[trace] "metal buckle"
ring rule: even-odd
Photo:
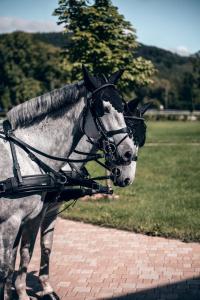
[[[112,155],[116,153],[116,147],[114,143],[109,141],[104,141],[103,145],[104,149],[104,151],[108,154],[112,154]]]
[[[67,176],[61,174],[61,175],[58,180],[59,183],[63,185],[67,183],[68,181],[68,180]]]

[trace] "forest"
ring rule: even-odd
[[[0,110],[5,111],[9,109],[13,106],[26,100],[73,81],[68,66],[70,63],[65,59],[63,64],[63,59],[67,48],[70,48],[70,35],[62,33],[36,33],[15,32],[7,34],[0,34]],[[146,85],[137,86],[136,93],[141,95],[145,99],[151,99],[155,108],[175,109],[186,110],[200,110],[200,52],[188,57],[183,57],[166,50],[155,47],[139,44],[133,54],[135,58],[140,57],[152,62],[155,68],[154,76],[152,76],[153,82]],[[132,97],[132,90],[128,92],[124,91],[125,97]]]

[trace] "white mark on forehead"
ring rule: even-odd
[[[101,117],[101,119],[106,129],[107,130],[111,130],[120,128],[125,127],[125,123],[123,114],[122,113],[117,111],[111,103],[107,101],[103,101],[103,104],[104,108],[109,108],[110,112],[107,114],[103,114],[105,115]]]
[[[113,107],[111,103],[108,101],[103,101],[103,106],[105,107],[109,107],[109,108]]]

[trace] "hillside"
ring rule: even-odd
[[[28,82],[29,86],[33,83],[34,88],[29,96],[31,89],[27,87],[23,97],[24,99],[32,95],[37,90],[36,94],[41,93],[54,86],[59,86],[66,78],[64,70],[59,73],[56,83],[53,74],[54,71],[58,72],[59,68],[55,66],[56,61],[60,66],[59,56],[63,49],[70,47],[70,37],[63,33],[25,33],[20,32],[8,34],[0,35],[0,55],[5,58],[0,60],[1,67],[0,76],[0,107],[8,107],[11,105],[5,104],[6,100],[13,104],[17,103],[22,100],[15,99],[16,95],[20,95],[23,86]],[[153,62],[157,71],[154,77],[154,84],[146,88],[139,89],[144,97],[153,99],[154,106],[175,109],[184,109],[191,110],[196,109],[200,110],[200,72],[199,68],[200,57],[199,53],[188,57],[183,57],[166,50],[157,47],[140,44],[135,54],[136,57],[141,56]],[[13,82],[10,78],[15,71],[23,78],[20,89],[16,92],[13,86]],[[19,39],[24,39],[24,43],[29,46],[23,48],[23,59],[16,57],[14,47],[21,50],[19,41],[17,41],[17,35]],[[6,61],[9,52],[15,65],[10,66],[10,59]],[[40,54],[33,53],[38,47]],[[21,71],[18,60],[22,65]],[[30,64],[30,70],[26,67]],[[43,70],[41,75],[41,65]],[[38,60],[38,64],[34,63]],[[48,57],[52,58],[49,61]],[[49,69],[51,73],[49,76]],[[53,79],[53,86],[51,83]]]
[[[180,66],[184,67],[190,65],[191,65],[191,58],[189,57],[184,57],[163,49],[153,46],[149,46],[142,44],[140,44],[136,53],[136,56],[141,56],[147,59],[152,61],[158,70],[163,72],[164,74],[166,70],[166,69],[170,69],[174,67],[175,66]],[[56,47],[63,48],[69,46],[69,37],[65,34],[61,32],[53,32],[51,33],[33,33],[32,35],[34,40],[38,40],[48,44],[50,44]]]
[[[137,55],[143,57],[152,61],[157,70],[157,73],[154,78],[154,84],[146,90],[146,94],[150,97],[158,100],[158,103],[161,103],[165,108],[178,109],[187,109],[189,110],[200,109],[200,86],[197,82],[200,76],[199,71],[194,73],[194,64],[199,65],[199,56],[193,55],[194,56],[184,57],[176,54],[169,51],[152,46],[141,45],[138,49]]]
[[[157,47],[140,44],[135,55],[144,57],[144,58],[152,61],[156,68],[157,72],[154,78],[154,84],[148,88],[142,89],[142,93],[147,97],[154,99],[154,104],[158,107],[162,104],[165,108],[180,109],[187,109],[191,110],[196,109],[200,109],[200,86],[195,85],[198,80],[199,74],[194,74],[193,70],[194,58],[199,62],[200,56],[196,54],[188,57],[184,57],[163,49]],[[57,47],[65,48],[70,46],[69,39],[66,34],[60,33],[37,33],[33,34],[33,38],[53,45]]]
[[[176,64],[180,65],[184,65],[190,61],[190,57],[184,57],[166,50],[153,46],[148,46],[140,43],[140,47],[139,45],[138,50],[135,55],[141,56],[152,61],[155,65],[160,65],[162,64],[169,68]],[[58,32],[51,32],[49,33],[34,33],[30,35],[32,35],[34,40],[38,40],[48,44],[50,44],[56,47],[63,48],[68,46],[69,44],[69,38],[66,33]]]

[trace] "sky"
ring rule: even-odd
[[[172,51],[182,55],[188,55],[196,52],[200,50],[200,0],[112,0],[112,3],[119,8],[119,12],[125,16],[126,20],[130,21],[136,30],[138,42],[148,45],[152,45]],[[58,0],[0,0],[0,33],[11,32],[15,30],[22,30],[32,32],[41,31],[39,32],[58,31],[62,31],[62,27],[56,24],[57,17],[52,16],[52,12],[58,5]]]

